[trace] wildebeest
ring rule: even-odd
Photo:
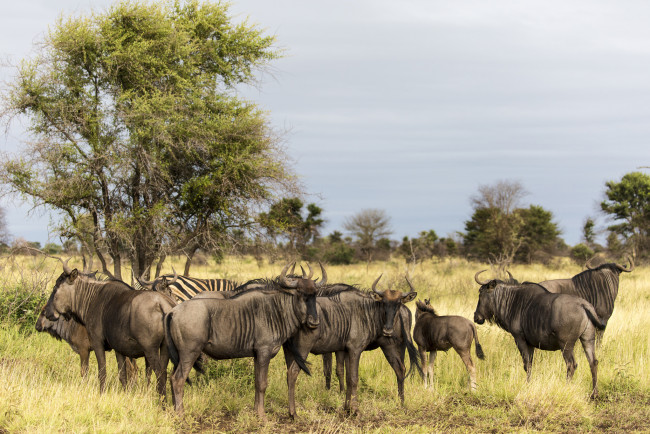
[[[64,263],[63,272],[57,280],[45,308],[45,316],[51,321],[56,321],[62,316],[75,319],[86,327],[91,345],[97,359],[101,394],[105,389],[106,366],[105,351],[114,350],[117,357],[120,381],[125,387],[127,379],[125,364],[125,357],[137,358],[144,357],[156,374],[158,392],[164,400],[166,381],[168,356],[163,329],[163,316],[175,306],[167,296],[151,291],[133,291],[125,282],[114,280],[96,281],[82,275],[75,269],[71,269]]]
[[[588,270],[582,272],[571,278],[550,280],[538,283],[552,293],[558,293],[574,295],[582,298],[591,303],[602,322],[606,325],[613,312],[615,300],[617,296],[619,283],[619,275],[623,272],[631,272],[634,268],[633,260],[629,259],[630,268],[614,263],[606,263],[594,268],[587,265]],[[596,335],[597,342],[601,341],[604,332],[598,329]]]
[[[577,367],[573,353],[576,341],[580,339],[591,369],[592,379],[592,398],[597,396],[597,362],[595,354],[595,329],[604,329],[604,325],[600,320],[592,305],[585,300],[572,295],[551,293],[539,284],[527,283],[516,285],[507,284],[498,280],[493,280],[482,282],[477,279],[480,272],[475,275],[475,279],[481,286],[479,290],[479,299],[473,321],[482,325],[486,320],[496,324],[512,335],[521,354],[528,381],[530,379],[534,348],[553,351],[561,350],[567,366],[567,378],[571,379]]]
[[[401,317],[397,314],[404,304],[414,299],[417,293],[413,292],[406,294],[393,290],[377,291],[376,286],[381,276],[374,282],[370,293],[366,293],[348,285],[337,285],[341,290],[331,290],[329,295],[317,297],[317,301],[320,324],[318,328],[310,330],[303,328],[285,345],[285,356],[287,367],[287,379],[289,387],[289,412],[291,417],[295,417],[295,383],[299,373],[299,367],[294,361],[295,353],[286,349],[291,344],[302,358],[306,358],[309,353],[322,354],[337,352],[337,358],[343,356],[345,360],[346,382],[346,396],[344,409],[356,414],[358,409],[357,398],[358,370],[360,357],[363,351],[380,347],[396,373],[400,400],[404,401],[403,382],[406,371],[404,365],[404,345],[408,347],[411,360],[419,368],[416,351],[410,336],[410,324],[401,324]],[[400,340],[392,339],[396,321],[396,317],[400,319],[399,330],[403,335]]]
[[[62,316],[55,321],[48,320],[45,315],[45,307],[43,307],[35,325],[36,330],[40,332],[46,332],[58,340],[63,340],[68,343],[72,350],[80,356],[81,374],[82,378],[86,376],[89,368],[89,357],[92,349],[86,328],[72,318],[66,319]]]
[[[471,321],[461,316],[439,316],[430,304],[428,299],[424,302],[416,301],[415,326],[413,332],[413,337],[418,347],[423,366],[426,364],[426,352],[429,351],[429,361],[424,373],[424,382],[427,388],[432,380],[435,359],[438,351],[446,351],[453,347],[464,363],[468,372],[470,390],[476,390],[476,370],[471,357],[471,343],[475,341],[476,354],[479,359],[484,359],[484,354],[478,339],[476,327]]]
[[[268,282],[261,288],[259,280],[253,285],[253,289],[241,291],[229,299],[193,299],[178,305],[165,317],[165,328],[170,357],[175,368],[171,377],[172,395],[176,411],[183,415],[183,386],[191,368],[202,352],[215,359],[226,359],[246,357],[254,357],[255,381],[255,410],[260,418],[264,418],[264,396],[267,385],[268,364],[284,343],[302,327],[315,328],[320,324],[316,307],[316,283],[308,279],[290,279],[286,277],[288,264],[277,279]],[[300,367],[309,372],[303,360],[298,359]]]
[[[139,279],[134,277],[134,283],[137,289],[146,289],[164,293],[171,297],[177,303],[189,300],[197,295],[207,291],[231,291],[238,287],[239,283],[226,279],[202,279],[186,276],[180,276],[174,271],[175,273],[161,276],[152,281],[147,281],[141,278]]]

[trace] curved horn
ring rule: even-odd
[[[308,271],[309,269],[309,275],[305,278],[307,279],[311,279],[314,273],[312,268],[311,267],[309,263],[307,263]]]
[[[506,273],[508,274],[510,280],[514,281],[515,280],[512,274],[507,270],[506,269]]]
[[[383,272],[373,283],[371,288],[374,293],[381,294],[376,290],[376,286],[379,281],[381,278],[383,274]]]
[[[66,261],[61,260],[64,272],[67,274],[69,274],[73,271],[72,270],[68,265],[68,263],[71,258],[69,258],[65,260]]]
[[[295,270],[296,262],[294,262],[292,267],[291,268],[290,272],[289,270],[289,275],[294,275]],[[304,270],[303,273],[304,275]]]
[[[591,262],[595,257],[596,256],[592,256],[585,264],[585,267],[589,270],[594,270],[592,269],[596,268],[591,266]]]
[[[482,282],[478,280],[478,276],[482,273],[488,270],[482,270],[478,272],[477,272],[474,277],[476,282],[480,285],[484,285],[488,283],[489,281],[489,280]]]
[[[411,291],[416,292],[417,292],[413,285],[412,284],[408,276],[405,276],[405,278],[411,290]]]
[[[283,269],[279,277],[278,278],[278,283],[282,286],[288,288],[295,288],[299,285],[297,280],[292,282],[287,279],[286,274],[288,269],[291,264],[287,264]],[[295,262],[294,265],[295,267]]]
[[[327,282],[327,275],[325,270],[321,262],[319,260],[319,265],[321,269],[322,275],[321,280],[316,282],[316,285],[320,286],[324,286]]]
[[[155,279],[154,281],[148,281],[144,279],[145,270],[139,278],[137,277],[134,278],[139,281],[141,285],[142,284],[148,285],[152,285],[155,283]]]
[[[614,264],[620,271],[625,272],[631,272],[635,267],[632,257],[628,256],[627,258],[629,262],[630,266],[630,268],[627,268],[621,265],[616,263]]]
[[[173,272],[174,274],[174,278],[167,284],[172,284],[176,282],[178,278],[178,274],[175,270],[173,266],[172,267]]]
[[[302,278],[305,279],[306,277],[306,273],[303,267],[302,268],[302,264],[300,267],[302,274]]]

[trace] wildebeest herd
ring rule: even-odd
[[[473,341],[478,359],[485,358],[475,324],[462,316],[440,316],[428,300],[416,302],[415,323],[412,334],[412,314],[405,304],[416,299],[417,292],[407,275],[408,292],[390,289],[378,291],[380,275],[368,290],[344,283],[328,283],[326,270],[321,263],[321,278],[312,280],[313,271],[309,265],[298,275],[288,263],[277,277],[256,279],[240,284],[220,279],[204,280],[171,274],[162,276],[150,282],[135,278],[137,290],[118,279],[98,280],[93,273],[81,272],[62,261],[63,269],[36,323],[36,329],[66,341],[81,358],[81,376],[87,375],[89,353],[94,350],[98,365],[100,393],[104,391],[106,374],[106,351],[115,350],[120,381],[125,387],[130,359],[145,357],[148,379],[150,369],[155,372],[159,396],[164,403],[168,361],[172,360],[173,370],[170,379],[174,408],[183,415],[183,393],[191,368],[201,373],[203,354],[218,360],[248,357],[254,358],[255,412],[264,419],[264,399],[270,360],[283,348],[287,371],[289,416],[296,417],[295,384],[300,371],[310,372],[306,359],[310,353],[322,355],[327,389],[331,385],[332,353],[336,353],[336,371],[341,389],[346,391],[344,410],[356,413],[360,357],[364,351],[380,348],[396,375],[399,399],[404,403],[404,380],[415,368],[429,386],[437,352],[455,348],[468,370],[470,391],[477,388],[476,369],[469,350]],[[591,267],[571,278],[533,283],[520,283],[511,276],[506,280],[479,280],[480,270],[473,278],[480,287],[474,322],[481,324],[487,321],[497,325],[512,335],[521,354],[525,371],[530,380],[534,349],[562,351],[567,367],[567,379],[571,379],[577,366],[573,354],[575,343],[580,340],[590,366],[592,377],[592,397],[598,396],[597,379],[596,339],[600,339],[613,310],[618,290],[620,272],[632,272],[634,265],[630,258],[629,268],[613,263]],[[406,372],[405,356],[408,351],[411,368]]]

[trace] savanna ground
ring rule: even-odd
[[[48,258],[0,258],[0,307],[2,326],[0,333],[0,432],[183,432],[206,431],[319,432],[391,431],[422,432],[459,431],[497,432],[520,431],[650,431],[650,368],[649,364],[650,298],[650,268],[638,266],[632,273],[622,273],[616,307],[598,353],[600,398],[589,400],[591,378],[585,357],[579,342],[575,350],[579,367],[571,384],[565,381],[565,365],[561,353],[536,351],[531,382],[527,384],[521,358],[510,335],[493,325],[478,326],[479,337],[487,358],[480,362],[472,351],[478,374],[478,391],[470,394],[465,368],[456,352],[440,353],[436,361],[434,386],[426,390],[417,374],[405,383],[406,406],[399,404],[394,374],[380,350],[364,353],[360,363],[359,415],[350,417],[342,411],[344,398],[334,374],[332,390],[325,390],[320,357],[310,356],[312,378],[301,373],[297,385],[298,418],[292,422],[287,415],[286,370],[281,352],[271,363],[266,398],[267,423],[259,421],[253,411],[254,389],[252,359],[210,361],[206,377],[198,378],[192,373],[193,385],[185,390],[185,418],[178,418],[173,411],[168,387],[167,406],[159,404],[153,385],[146,386],[142,359],[135,383],[125,392],[118,382],[114,355],[107,355],[108,374],[107,393],[99,396],[96,361],[92,354],[88,378],[80,379],[79,359],[69,346],[33,329],[34,321],[61,269],[61,264]],[[439,314],[458,314],[471,319],[479,296],[473,273],[487,266],[456,259],[412,265],[400,260],[349,266],[327,266],[329,281],[358,284],[367,289],[380,273],[385,274],[379,286],[408,290],[403,275],[408,271],[420,299],[429,298]],[[283,264],[259,264],[251,258],[228,258],[220,264],[211,263],[193,267],[192,274],[199,277],[221,277],[241,281],[257,277],[271,277],[279,274]],[[582,270],[577,266],[567,263],[555,266],[515,266],[510,271],[519,279],[532,281],[568,277]],[[180,259],[174,268],[181,269]]]

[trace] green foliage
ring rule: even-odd
[[[589,247],[585,244],[581,243],[573,247],[570,251],[570,257],[578,264],[582,265],[588,260],[593,257],[595,252]]]
[[[644,256],[650,253],[650,176],[639,172],[632,172],[623,176],[620,182],[610,181],[606,183],[606,195],[607,199],[601,202],[601,210],[607,214],[615,221],[621,222],[607,228],[612,232],[621,235],[634,254]]]
[[[13,288],[0,288],[0,318],[5,325],[17,325],[21,331],[28,332],[34,331],[34,326],[43,306],[47,301],[48,295],[38,291],[34,291],[21,284],[17,284]]]
[[[59,245],[54,243],[48,243],[43,247],[42,251],[48,254],[55,255],[56,255],[60,254],[63,250],[62,246]]]
[[[323,210],[315,204],[311,203],[306,206],[307,215],[303,217],[303,202],[298,198],[283,198],[272,204],[268,212],[259,214],[259,220],[262,225],[270,236],[275,239],[280,236],[284,237],[288,240],[289,246],[304,255],[309,256],[306,249],[308,244],[317,240],[320,228],[323,225],[324,221],[321,217]]]
[[[507,215],[498,209],[492,208],[480,208],[476,209],[470,220],[465,223],[464,243],[470,255],[484,261],[494,260],[500,255],[508,256],[520,262],[531,262],[535,253],[539,251],[550,251],[561,242],[559,238],[560,232],[556,223],[552,221],[552,213],[536,205],[532,205],[528,208],[517,208]]]
[[[115,272],[119,277],[122,254],[126,252],[137,275],[159,257],[180,249],[190,257],[197,249],[213,250],[222,246],[227,228],[249,227],[259,206],[268,203],[274,194],[294,189],[294,180],[265,114],[254,105],[235,96],[234,86],[255,81],[255,73],[281,54],[273,46],[274,38],[248,22],[233,23],[226,4],[190,0],[163,3],[120,1],[107,10],[89,16],[61,18],[47,34],[39,54],[21,64],[15,80],[5,93],[7,116],[26,115],[33,136],[21,155],[2,164],[0,176],[14,191],[67,216],[59,233],[77,239],[100,255],[107,251],[113,260]]]

